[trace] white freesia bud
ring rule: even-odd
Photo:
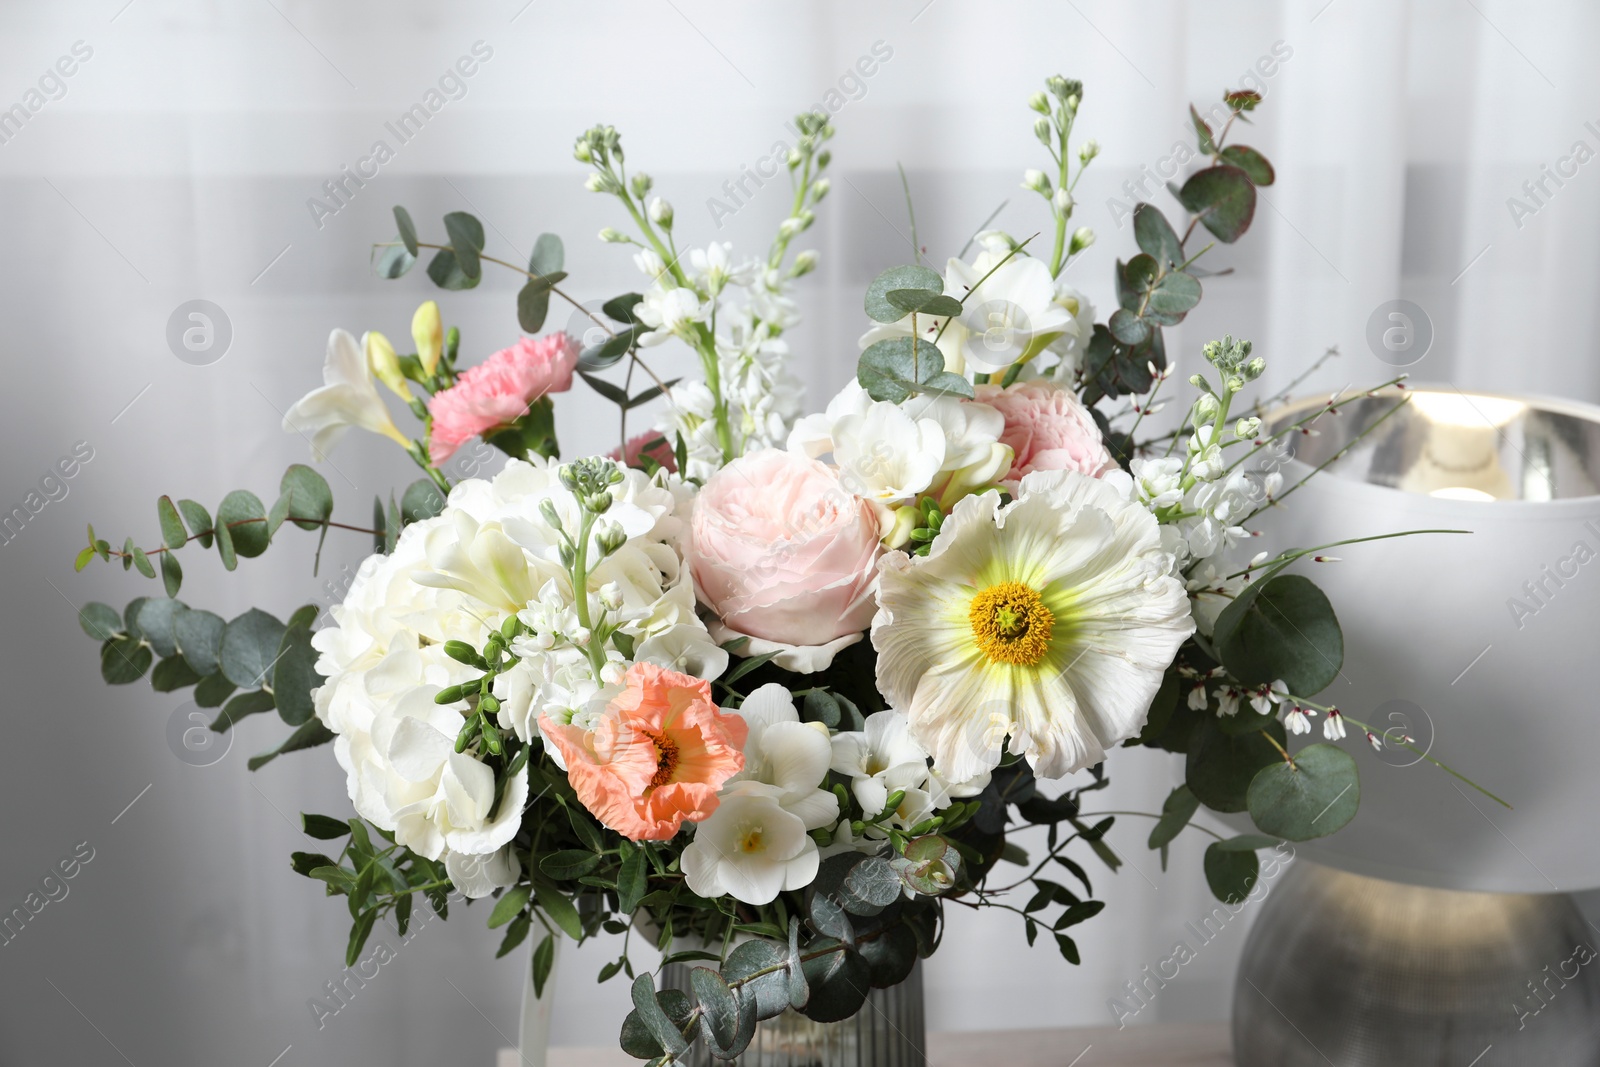
[[[1100,146],[1096,140],[1090,139],[1080,150],[1079,156],[1081,164],[1086,165],[1092,160],[1097,157],[1100,152]]]
[[[660,197],[655,197],[650,202],[648,210],[649,217],[652,222],[667,228],[671,227],[674,215],[672,204]]]
[[[1069,252],[1074,255],[1095,243],[1096,236],[1093,230],[1088,226],[1077,228],[1071,238]]]
[[[1044,92],[1035,92],[1029,99],[1028,106],[1032,109],[1044,115],[1048,115],[1050,111],[1050,106],[1048,98]]]
[[[1068,190],[1064,187],[1056,189],[1052,197],[1052,205],[1055,211],[1060,214],[1069,214],[1074,202]]]
[[[818,263],[818,254],[813,250],[805,250],[797,255],[790,272],[791,277],[801,277],[815,270]]]
[[[1045,195],[1049,194],[1050,187],[1049,178],[1040,170],[1031,168],[1024,171],[1022,187]]]
[[[599,231],[598,237],[601,241],[609,243],[625,243],[629,240],[626,235],[611,227],[605,227]]]

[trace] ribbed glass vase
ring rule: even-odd
[[[873,989],[860,1011],[849,1019],[832,1023],[817,1023],[794,1011],[760,1022],[748,1049],[733,1061],[718,1060],[711,1056],[703,1041],[697,1041],[687,1056],[679,1061],[689,1067],[715,1067],[729,1063],[741,1067],[925,1067],[925,1020],[921,964],[918,960],[906,981],[888,989]],[[662,970],[662,986],[690,991],[689,964],[670,964]]]

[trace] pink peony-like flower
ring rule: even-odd
[[[548,394],[568,391],[579,354],[575,341],[563,332],[537,338],[524,336],[512,346],[492,354],[486,361],[461,373],[455,385],[434,395],[428,405],[433,425],[429,440],[429,459],[436,467],[449,459],[466,441],[499,427],[510,425],[527,413],[533,403]]]
[[[881,552],[879,519],[870,504],[845,490],[835,473],[820,462],[785,451],[767,448],[737,459],[710,477],[694,502],[688,558],[700,598],[731,629],[749,636],[792,646],[819,646],[866,629],[875,613],[876,564]]]
[[[623,462],[626,466],[642,469],[641,457],[647,456],[658,465],[671,473],[678,473],[676,459],[672,447],[660,431],[648,431],[630,438],[626,443],[625,449],[615,449],[608,453],[610,458]]]
[[[977,385],[976,399],[999,410],[1005,423],[1000,442],[1013,448],[1014,458],[1007,478],[1001,483],[1014,495],[1022,478],[1033,471],[1070,470],[1096,478],[1118,468],[1090,412],[1071,390],[1045,381],[1023,381],[1009,386]]]
[[[608,703],[606,714],[592,731],[542,718],[540,727],[559,749],[567,764],[569,780],[579,799],[602,823],[632,840],[667,840],[675,835],[685,820],[702,821],[718,808],[720,787],[744,767],[743,751],[749,725],[741,715],[722,712],[712,700],[709,682],[641,661],[627,668],[624,691]]]

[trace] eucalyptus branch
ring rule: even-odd
[[[284,523],[312,523],[320,526],[345,530],[372,535],[381,535],[383,531],[321,519],[292,516],[284,517]],[[231,531],[238,527],[255,523],[265,523],[269,521],[268,517],[256,517],[220,524]],[[216,525],[200,533],[190,534],[184,540],[184,544],[215,533]],[[149,558],[172,550],[167,545],[162,547],[139,551]],[[119,559],[133,556],[133,553],[115,549],[108,549],[108,555]]]

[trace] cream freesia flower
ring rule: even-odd
[[[999,763],[1008,736],[1042,777],[1056,778],[1102,761],[1108,747],[1139,732],[1166,668],[1194,628],[1183,583],[1174,577],[1153,515],[1130,500],[1127,476],[1093,479],[1074,472],[1048,471],[1024,477],[1016,501],[1002,507],[995,493],[966,498],[956,505],[925,558],[887,555],[881,566],[880,606],[870,633],[878,655],[876,684],[891,706],[905,710],[914,735],[931,752],[937,773],[954,782],[970,778]]]
[[[324,384],[297,401],[284,416],[283,425],[285,431],[309,436],[313,457],[321,462],[350,425],[389,437],[408,450],[412,443],[399,432],[377,391],[367,357],[365,339],[360,343],[346,330],[334,329],[329,338],[323,371]]]

